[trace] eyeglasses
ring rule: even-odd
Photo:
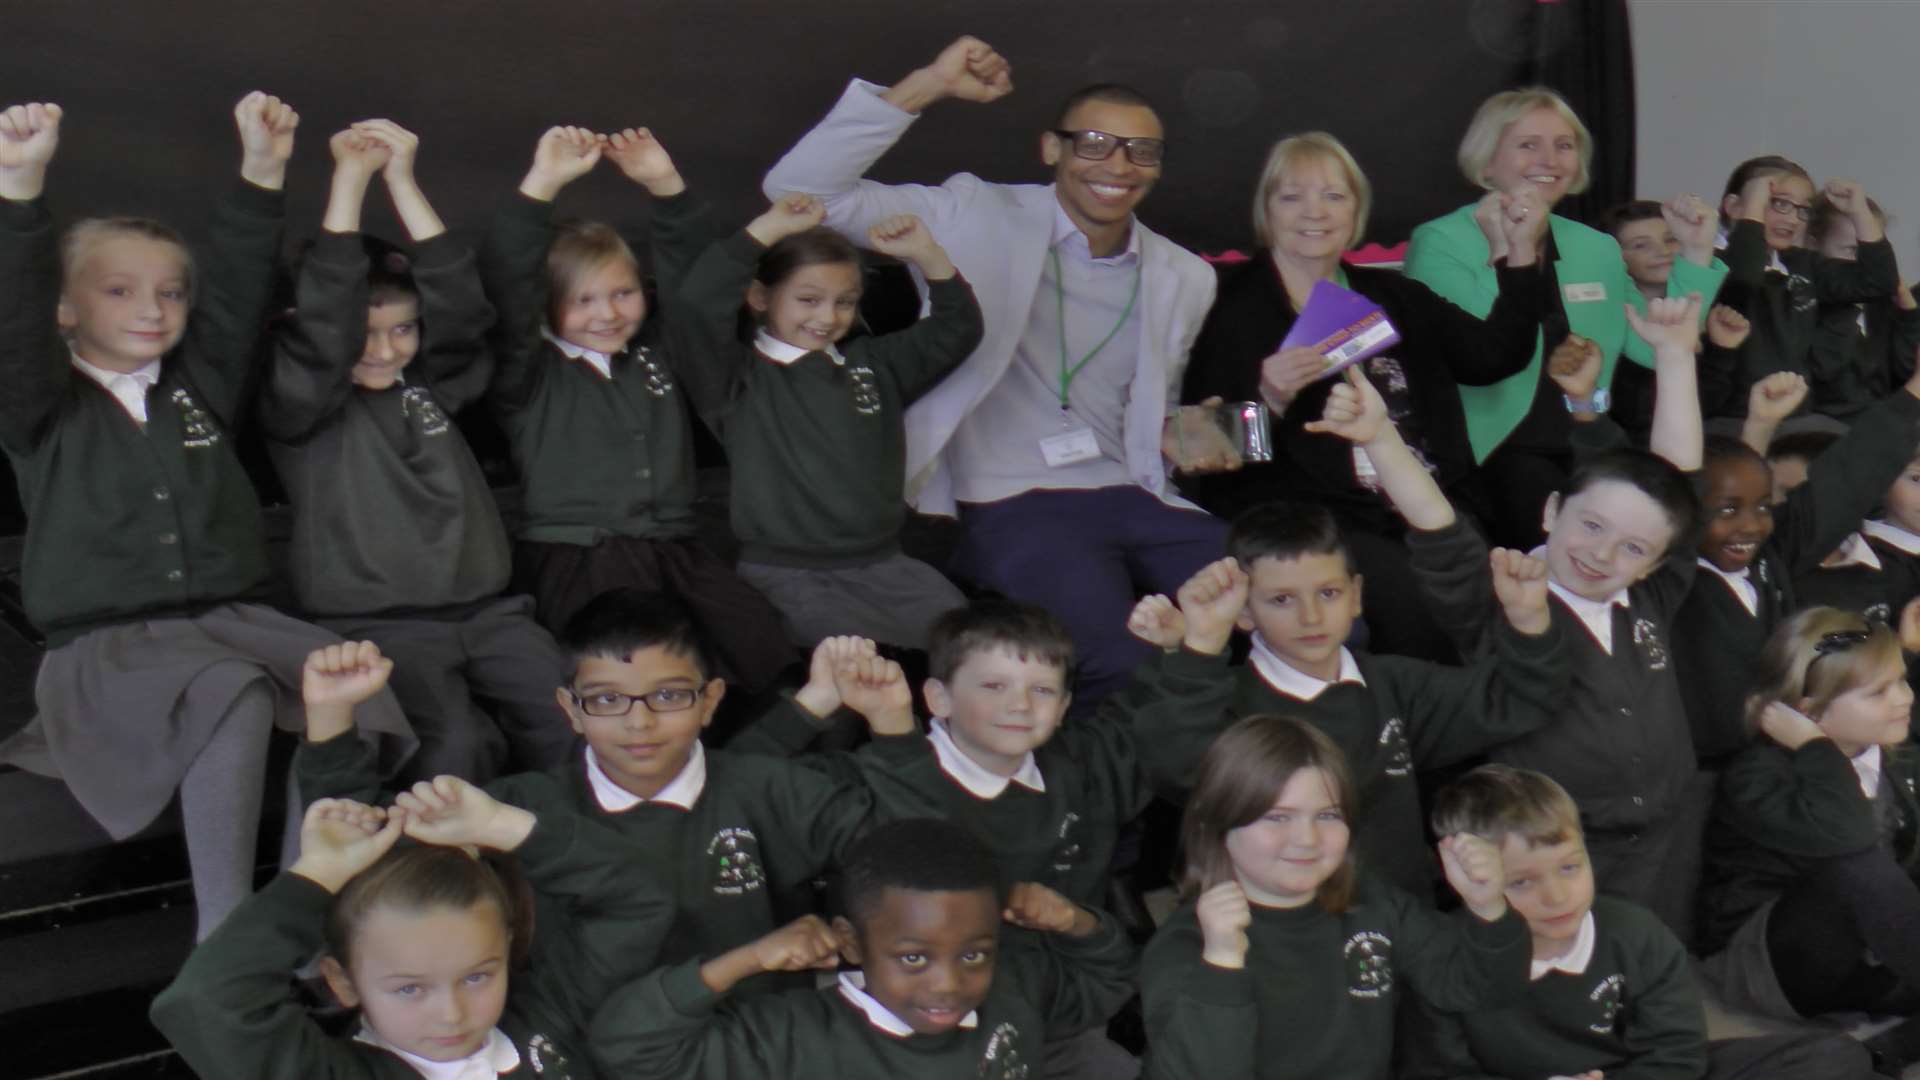
[[[1805,204],[1797,203],[1783,196],[1775,196],[1769,199],[1770,208],[1776,213],[1795,216],[1802,222],[1810,221],[1813,209],[1811,204]]]
[[[628,715],[636,702],[642,703],[648,711],[655,714],[679,712],[690,708],[704,693],[704,688],[662,688],[643,695],[630,695],[615,691],[598,691],[584,697],[569,687],[568,695],[585,714],[596,717],[622,717]]]
[[[1055,129],[1052,134],[1071,143],[1075,156],[1083,159],[1101,161],[1110,158],[1117,149],[1124,149],[1128,161],[1137,166],[1151,167],[1160,165],[1164,159],[1165,141],[1157,138],[1137,137],[1124,138],[1105,132],[1094,130],[1071,131]]]

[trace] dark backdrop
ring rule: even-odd
[[[653,127],[692,184],[709,193],[729,219],[753,213],[764,169],[832,103],[851,74],[889,83],[965,31],[986,38],[1012,60],[1017,92],[992,106],[940,105],[874,170],[876,179],[935,181],[958,169],[1006,180],[1043,179],[1035,141],[1062,96],[1090,80],[1132,81],[1160,103],[1173,142],[1166,174],[1143,214],[1154,227],[1203,253],[1246,246],[1251,188],[1269,143],[1288,132],[1323,127],[1346,141],[1376,186],[1371,240],[1395,244],[1415,225],[1475,195],[1453,166],[1454,147],[1474,107],[1488,92],[1535,78],[1596,88],[1593,69],[1628,70],[1623,34],[1600,49],[1582,35],[1596,11],[1623,27],[1625,0],[1362,0],[1356,3],[1129,0],[851,0],[806,4],[765,0],[582,0],[542,4],[482,0],[256,0],[250,3],[73,1],[13,11],[0,44],[0,101],[57,100],[68,110],[52,184],[58,214],[108,211],[158,215],[198,238],[210,199],[238,164],[229,107],[247,89],[262,88],[293,101],[303,118],[289,185],[292,236],[316,230],[328,176],[327,135],[356,118],[387,115],[422,135],[419,177],[452,228],[470,232],[519,179],[538,133],[552,123]],[[603,167],[565,197],[569,212],[643,221],[645,196]],[[1632,100],[1595,101],[1589,92],[1578,103],[1598,128],[1630,150]],[[379,195],[368,228],[397,231]],[[6,531],[6,492],[0,492],[0,531]]]

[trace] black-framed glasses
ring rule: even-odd
[[[1124,150],[1128,160],[1136,166],[1151,167],[1160,165],[1164,161],[1165,143],[1164,139],[1144,137],[1123,137],[1097,130],[1072,131],[1056,129],[1050,133],[1070,143],[1076,157],[1089,160],[1103,161],[1111,157],[1116,150]]]
[[[1802,222],[1810,221],[1813,209],[1811,204],[1797,203],[1783,196],[1772,196],[1769,201],[1770,208],[1776,213],[1795,216]]]
[[[622,717],[628,715],[637,701],[650,712],[656,714],[679,712],[691,708],[704,693],[704,688],[670,688],[656,689],[644,695],[630,695],[615,691],[598,691],[584,696],[569,687],[568,694],[576,705],[587,715],[597,717]]]

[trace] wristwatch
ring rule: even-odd
[[[1563,394],[1563,400],[1569,413],[1580,415],[1594,415],[1606,413],[1610,409],[1611,397],[1609,389],[1604,387],[1595,389],[1589,398],[1582,400]]]

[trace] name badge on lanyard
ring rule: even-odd
[[[1075,364],[1070,365],[1066,339],[1066,310],[1063,271],[1057,252],[1051,249],[1048,253],[1054,272],[1060,338],[1059,401],[1063,426],[1070,425],[1070,388],[1073,378],[1105,348],[1126,324],[1131,315],[1138,297],[1141,275],[1139,267],[1135,267],[1130,294],[1118,320],[1107,334]],[[1081,425],[1040,440],[1040,448],[1048,468],[1057,468],[1102,457],[1101,450],[1091,428]]]
[[[1101,451],[1093,432],[1090,428],[1080,427],[1040,440],[1040,447],[1047,466],[1051,468],[1057,468],[1101,457]]]

